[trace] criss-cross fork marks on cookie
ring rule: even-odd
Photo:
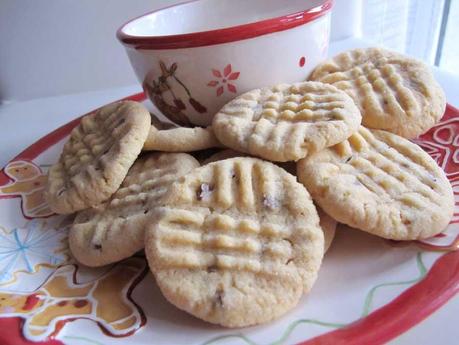
[[[358,49],[342,53],[318,66],[309,79],[333,85],[347,93],[355,102],[362,113],[362,123],[366,126],[377,129],[385,129],[408,138],[413,138],[430,128],[443,114],[445,102],[443,93],[426,66],[420,62],[385,50],[372,48],[365,50]]]
[[[352,135],[348,140],[314,156],[309,160],[301,161],[298,167],[299,180],[306,185],[317,202],[337,220],[387,238],[400,239],[413,239],[430,237],[441,231],[448,223],[452,212],[453,198],[451,188],[443,172],[427,154],[414,144],[395,135],[382,131],[371,131],[361,126],[358,133]]]
[[[291,231],[281,224],[267,223],[262,223],[249,219],[236,219],[228,215],[221,215],[181,209],[166,209],[156,230],[158,256],[165,262],[164,268],[175,268],[204,269],[210,272],[217,270],[227,270],[248,271],[268,275],[274,275],[291,274],[288,265],[291,261],[292,251]]]
[[[88,170],[87,174],[98,174],[103,177],[101,171],[105,161],[103,156],[108,154],[114,143],[115,143],[129,131],[129,126],[126,122],[124,117],[120,117],[120,110],[122,106],[118,105],[116,110],[110,113],[104,113],[105,116],[87,116],[82,119],[81,125],[72,132],[67,150],[64,151],[62,162],[67,173],[72,177],[82,170],[89,167],[84,163],[89,163],[98,162],[93,168]]]
[[[102,249],[102,244],[107,237],[115,235],[117,231],[114,227],[115,222],[121,231],[127,230],[121,227],[121,223],[124,223],[130,219],[145,215],[146,216],[151,210],[151,205],[157,203],[167,190],[168,185],[176,180],[177,176],[174,170],[155,170],[148,173],[149,177],[143,177],[147,180],[143,183],[130,185],[126,187],[121,187],[103,210],[96,209],[92,209],[81,211],[77,217],[74,225],[78,225],[92,223],[94,228],[92,234],[90,243],[92,244],[93,249]]]
[[[175,168],[165,169],[152,169],[143,173],[138,174],[138,176],[132,176],[135,180],[128,177],[121,188],[115,193],[105,206],[98,206],[97,210],[104,209],[104,211],[90,219],[84,216],[86,211],[81,211],[81,216],[77,218],[77,223],[82,223],[90,220],[94,220],[103,216],[108,216],[103,212],[109,212],[111,217],[126,219],[139,213],[147,214],[150,211],[151,203],[156,203],[164,194],[167,190],[168,186],[180,176],[179,172]]]
[[[349,97],[343,92],[329,85],[315,82],[308,82],[290,85],[284,84],[271,88],[260,89],[254,90],[242,95],[229,103],[215,116],[213,126],[216,134],[220,141],[237,150],[257,155],[271,160],[280,161],[297,160],[312,152],[337,143],[345,139],[358,128],[361,120],[360,113]]]
[[[172,191],[176,188],[174,202],[157,209],[155,217],[157,221],[155,233],[158,256],[169,265],[184,268],[243,270],[268,274],[289,274],[288,266],[293,254],[292,236],[300,230],[306,217],[313,223],[318,221],[316,213],[306,191],[302,191],[295,178],[276,166],[256,159],[235,158],[213,163],[201,169],[202,173],[198,173],[185,176],[179,188],[174,184]],[[310,207],[296,204],[295,198],[307,197],[305,204],[310,202]]]
[[[119,190],[105,203],[94,208],[83,211],[78,214],[72,227],[69,236],[70,248],[78,260],[90,266],[99,266],[123,259],[143,248],[143,239],[144,225],[150,215],[150,211],[157,205],[168,189],[171,184],[181,176],[200,165],[193,157],[186,154],[166,153],[151,153],[137,161],[130,170]]]
[[[385,202],[396,201],[408,207],[413,207],[421,210],[427,207],[431,207],[432,203],[438,207],[442,207],[442,197],[437,193],[440,186],[437,182],[437,178],[432,171],[432,164],[413,152],[408,152],[409,148],[394,145],[388,146],[385,142],[381,141],[369,131],[363,128],[346,141],[335,146],[335,151],[343,160],[345,173],[355,176],[355,185],[364,188]]]
[[[48,178],[49,182],[47,194],[50,205],[57,213],[69,213],[95,205],[105,200],[116,191],[123,180],[128,170],[138,155],[148,134],[149,124],[149,113],[144,107],[133,102],[119,102],[107,106],[93,113],[82,118],[81,122],[72,132],[64,148],[58,163],[50,169]]]
[[[276,167],[264,164],[260,161],[255,162],[241,159],[243,160],[228,160],[219,162],[219,164],[212,164],[209,168],[209,172],[204,181],[202,180],[201,176],[191,177],[183,191],[182,200],[190,202],[198,202],[202,205],[207,205],[213,208],[217,208],[224,210],[230,207],[234,207],[243,212],[251,212],[267,210],[273,211],[289,204],[285,202],[285,191],[278,187],[284,183],[276,170],[275,172]],[[286,184],[285,188],[290,188]]]
[[[414,85],[415,89],[411,90],[403,84],[405,83],[402,76],[403,70],[401,66],[397,64],[385,61],[378,61],[376,62],[368,61],[357,65],[348,70],[341,70],[332,64],[328,67],[322,67],[328,72],[321,71],[322,76],[318,76],[316,80],[333,85],[346,92],[351,96],[361,109],[366,109],[380,113],[405,113],[409,116],[421,110],[418,101],[417,97],[414,92],[419,93],[425,97],[429,96],[426,89],[421,87]],[[343,56],[343,60],[349,60],[343,64],[351,64],[354,57],[351,52]]]
[[[207,321],[231,327],[247,326],[272,320],[295,306],[303,293],[309,291],[316,278],[323,254],[323,234],[320,228],[318,215],[307,191],[296,181],[295,177],[272,163],[248,157],[238,157],[208,164],[192,171],[172,185],[166,197],[164,206],[156,208],[152,216],[152,223],[146,228],[145,249],[150,266],[164,295],[175,305]]]
[[[312,122],[338,120],[343,120],[343,115],[339,110],[345,107],[345,100],[342,94],[334,94],[320,90],[315,90],[307,94],[303,94],[300,89],[295,89],[291,88],[287,94],[284,90],[275,91],[264,99],[262,92],[255,92],[241,99],[237,105],[248,109],[238,114],[232,114],[244,118],[251,117],[252,120],[266,119],[275,124],[281,121],[294,123],[303,122]]]

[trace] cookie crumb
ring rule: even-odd
[[[215,306],[220,308],[224,306],[223,295],[224,297],[224,292],[223,288],[220,287],[216,290],[215,295]]]
[[[212,193],[213,189],[209,184],[204,183],[202,184],[201,184],[199,193],[198,194],[198,200],[206,200],[210,198]]]
[[[265,196],[264,196],[263,200],[263,204],[264,206],[269,208],[272,209],[278,208],[280,206],[280,202],[276,199],[273,197],[269,195]]]
[[[428,178],[434,182],[437,182],[437,178],[432,175],[433,174],[428,174]]]
[[[216,265],[212,265],[207,267],[207,272],[210,273],[215,272],[219,269],[218,268]]]

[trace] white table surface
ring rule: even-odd
[[[94,109],[115,100],[137,93],[141,91],[140,84],[131,86],[100,91],[37,99],[23,102],[0,105],[0,167],[4,166],[11,159],[23,150],[48,133],[77,117]],[[428,318],[390,343],[397,344],[457,344],[459,340],[459,328],[457,323],[459,312],[459,300],[457,296]],[[459,77],[434,68],[434,73],[437,79],[445,90],[448,102],[454,106],[459,108]],[[332,43],[330,47],[330,54],[356,47],[368,46],[368,43],[357,39],[348,39]]]

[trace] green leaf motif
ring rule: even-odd
[[[370,289],[364,301],[362,315],[361,313],[361,318],[365,317],[371,312],[374,297],[377,290],[383,287],[392,286],[396,286],[412,284],[416,283],[425,277],[427,269],[422,259],[422,252],[418,252],[416,256],[416,261],[418,272],[418,277],[408,280],[395,282],[391,282],[379,284]],[[269,344],[270,345],[281,345],[286,341],[296,327],[302,324],[313,324],[335,329],[346,326],[351,323],[336,323],[328,322],[312,319],[299,319],[289,325],[279,339]],[[201,344],[204,345],[212,345],[222,340],[234,338],[242,340],[242,344],[253,345],[260,345],[241,333],[236,334],[229,334],[215,337]]]

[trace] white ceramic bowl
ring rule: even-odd
[[[124,24],[117,32],[117,37],[124,45],[132,65],[149,98],[171,120],[183,125],[210,125],[214,114],[227,102],[238,95],[252,89],[284,82],[288,83],[305,80],[315,65],[327,56],[332,0],[291,0],[287,1],[271,0],[199,0],[176,5],[146,14]]]

